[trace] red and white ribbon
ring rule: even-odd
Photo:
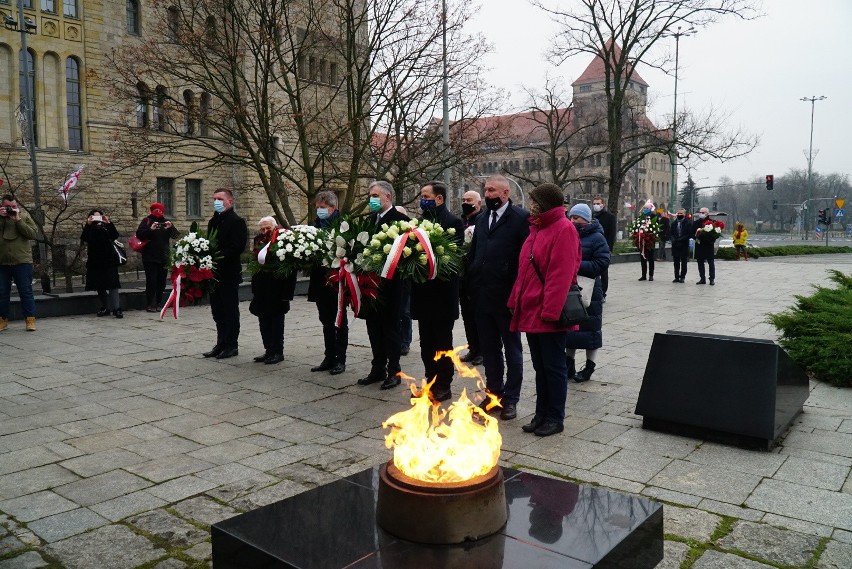
[[[179,312],[181,288],[182,270],[178,271],[176,278],[173,275],[173,288],[167,300],[160,313],[160,319],[162,320],[167,311],[170,306],[172,307],[173,315],[174,319],[179,319]]]
[[[359,313],[362,301],[360,288],[355,274],[346,268],[347,262],[345,258],[341,260],[338,276],[338,309],[335,322],[335,326],[339,328],[341,326],[346,304],[345,299],[345,293],[348,289],[350,295],[353,311],[356,317]]]
[[[270,240],[258,251],[257,259],[260,265],[265,264],[266,258],[269,252],[270,247],[276,240],[278,236],[279,232],[277,226],[272,232]]]
[[[381,272],[380,276],[388,279],[392,279],[398,266],[399,262],[402,257],[409,235],[414,234],[417,240],[421,245],[427,258],[428,272],[428,280],[434,280],[437,276],[437,265],[435,255],[427,232],[421,228],[416,228],[400,235],[395,239]]]

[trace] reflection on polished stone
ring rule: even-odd
[[[398,539],[380,529],[375,522],[375,506],[378,484],[378,466],[351,476],[216,524],[212,528],[214,569],[258,568],[293,569],[493,569],[521,567],[531,569],[568,568],[653,568],[663,557],[663,510],[661,504],[642,498],[512,470],[505,469],[508,520],[504,530],[485,539],[455,546],[422,545]]]

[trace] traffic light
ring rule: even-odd
[[[765,176],[766,185],[766,189],[770,191],[773,190],[774,186],[774,176],[770,174]]]
[[[713,211],[718,210],[718,202],[713,201]]]
[[[773,200],[772,203],[772,208],[773,210],[777,210],[778,208],[778,204],[777,200]]]
[[[818,222],[821,224],[827,224],[827,216],[826,211],[825,209],[822,209],[818,210]]]

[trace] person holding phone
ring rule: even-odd
[[[159,312],[165,290],[169,259],[170,239],[178,238],[179,232],[172,223],[164,217],[164,207],[162,203],[156,202],[150,205],[150,214],[141,221],[136,231],[137,238],[148,242],[141,252],[146,281],[146,312]]]
[[[16,198],[11,193],[3,196],[0,202],[0,332],[8,327],[9,309],[12,283],[14,280],[21,300],[21,307],[24,314],[27,331],[35,331],[35,301],[32,286],[33,263],[31,241],[37,237],[37,227],[32,218],[19,208]]]
[[[101,210],[96,208],[90,211],[84,224],[80,239],[82,243],[86,243],[88,251],[88,257],[86,263],[86,291],[96,291],[100,302],[100,308],[96,313],[99,318],[111,314],[117,318],[123,318],[123,312],[120,305],[119,289],[121,288],[118,270],[119,261],[112,243],[119,237],[118,231],[107,215]]]

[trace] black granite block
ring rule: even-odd
[[[608,491],[603,489],[505,469],[508,521],[503,530],[485,539],[453,546],[422,545],[395,538],[375,525],[375,508],[378,486],[378,466],[351,476],[216,524],[212,527],[213,569],[435,569],[564,568],[573,569],[606,568],[651,569],[663,558],[663,528],[662,505],[647,499]]]
[[[655,334],[636,407],[636,414],[642,415],[644,427],[690,436],[712,439],[747,447],[770,448],[801,410],[809,394],[807,376],[778,345],[769,340],[672,331]]]

